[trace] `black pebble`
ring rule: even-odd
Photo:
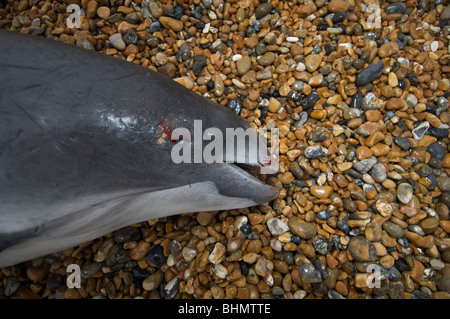
[[[409,150],[411,146],[411,143],[409,139],[405,137],[398,137],[394,138],[394,143],[399,146],[402,150]]]
[[[243,261],[241,261],[240,264],[241,271],[243,275],[248,275],[249,269],[250,269],[250,265],[247,263]]]
[[[404,3],[400,2],[396,2],[387,6],[384,10],[386,14],[400,13],[402,14],[406,12],[406,6]]]
[[[433,127],[430,127],[427,132],[427,134],[435,137],[439,140],[444,138],[448,136],[449,134],[449,129],[441,129]]]
[[[363,94],[359,92],[352,96],[352,101],[351,99],[350,107],[355,108],[361,108],[362,104],[363,96]]]
[[[446,153],[446,148],[439,143],[438,142],[430,144],[427,148],[427,152],[430,153],[431,157],[433,158],[433,157],[441,160],[443,159]]]
[[[411,267],[403,260],[405,259],[399,258],[400,259],[396,260],[394,264],[395,266],[400,272],[405,271],[410,271],[411,269]]]
[[[229,109],[238,115],[240,114],[243,106],[243,101],[238,97],[239,98],[235,98],[228,101],[227,106]]]
[[[371,65],[362,70],[356,77],[356,84],[360,86],[362,86],[368,84],[374,80],[380,77],[384,68],[384,62],[381,60]]]
[[[156,265],[157,267],[161,266],[165,263],[166,259],[164,255],[164,250],[162,246],[158,245],[156,245],[150,250],[147,257],[149,261]]]
[[[198,55],[194,56],[194,61],[192,67],[193,70],[195,75],[198,76],[199,76],[200,72],[203,68],[206,65],[207,61],[206,57],[203,55]]]
[[[347,12],[339,11],[337,11],[333,16],[331,20],[332,20],[333,23],[338,23],[344,21],[348,14]]]
[[[308,96],[303,99],[301,104],[304,111],[311,109],[319,99],[319,96],[317,92],[316,91],[312,91]]]
[[[247,235],[251,233],[251,225],[249,224],[245,224],[241,226],[240,229],[243,233]]]

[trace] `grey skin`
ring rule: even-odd
[[[193,164],[175,164],[170,157],[172,147],[177,144],[170,139],[172,130],[180,126],[192,129],[194,120],[203,120],[203,128],[216,127],[225,132],[226,128],[249,128],[249,124],[226,108],[194,93],[169,78],[140,66],[92,51],[38,37],[0,30],[0,268],[75,246],[94,239],[128,225],[148,220],[182,213],[241,208],[257,205],[275,199],[279,189],[266,185],[233,163]],[[258,163],[248,160],[247,166],[258,167]]]

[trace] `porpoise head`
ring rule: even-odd
[[[249,150],[243,158],[231,160],[237,149],[223,149],[224,162],[175,163],[173,149],[194,151],[194,136],[174,138],[173,133],[186,132],[195,133],[196,125],[201,121],[203,134],[210,127],[222,132],[225,140],[227,129],[249,130],[249,124],[228,109],[185,88],[169,78],[140,66],[95,52],[41,38],[0,30],[0,49],[2,51],[0,81],[0,268],[75,246],[131,224],[182,213],[249,207],[270,201],[278,195],[278,189],[265,184],[232,161],[257,169],[261,167],[261,158],[251,155],[256,149],[245,143]]]

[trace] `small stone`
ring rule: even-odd
[[[269,100],[269,103],[268,108],[270,112],[274,113],[278,112],[281,106],[281,103],[275,98],[271,97]]]
[[[413,193],[413,187],[408,183],[402,183],[398,185],[397,190],[397,198],[400,202],[404,204],[408,204],[412,199]]]
[[[172,63],[166,63],[166,64],[161,66],[157,69],[159,73],[163,74],[171,78],[174,78],[176,75],[177,70],[176,66]]]
[[[357,75],[356,80],[357,85],[362,86],[366,85],[370,83],[381,76],[382,72],[384,68],[384,62],[380,60],[376,63],[369,66],[364,69]]]
[[[377,162],[378,161],[376,157],[375,156],[371,156],[373,157],[370,157],[360,161],[361,162],[356,162],[353,164],[353,168],[354,168],[361,173],[368,173]]]
[[[251,60],[249,56],[244,56],[236,62],[236,66],[238,73],[238,74],[243,75],[247,73],[250,69],[251,65]]]
[[[442,146],[441,144],[436,142],[431,144],[427,147],[427,152],[430,153],[430,154],[432,158],[436,158],[442,160],[443,160],[447,152],[445,151],[447,151],[446,147]]]
[[[375,261],[377,256],[377,252],[375,246],[365,238],[361,236],[357,236],[351,238],[348,245],[348,248],[351,255],[355,260],[364,262],[371,261]]]
[[[422,123],[414,129],[412,131],[413,138],[417,140],[421,140],[427,132],[430,126],[430,123],[426,121]]]
[[[395,73],[391,72],[390,72],[388,76],[388,82],[389,86],[393,87],[393,88],[398,86],[398,79]]]
[[[367,240],[375,242],[380,241],[381,241],[382,233],[382,226],[379,225],[379,224],[372,222],[370,222],[370,223],[366,225],[365,232],[365,236]]]
[[[318,54],[309,54],[305,59],[305,65],[307,70],[312,73],[312,72],[316,71],[319,67],[321,62],[322,62],[322,57]]]
[[[166,260],[165,256],[164,255],[164,250],[162,246],[161,245],[157,245],[153,247],[152,247],[148,253],[147,258],[149,261],[158,267],[159,267],[165,264]]]
[[[437,184],[441,191],[445,192],[450,190],[450,179],[448,176],[442,175],[437,178]]]
[[[413,108],[417,105],[418,101],[417,97],[413,94],[408,94],[408,95],[405,100],[409,108]]]
[[[398,53],[399,51],[399,47],[397,43],[395,42],[389,42],[385,43],[380,47],[378,51],[378,55],[382,58],[385,58]]]
[[[447,266],[442,270],[442,274],[437,284],[438,288],[440,291],[444,291],[448,293],[450,293],[450,267],[448,266]]]
[[[272,64],[274,64],[273,63],[277,57],[277,55],[273,52],[266,52],[259,60],[259,64],[264,67],[268,66]]]
[[[110,8],[105,6],[102,6],[97,9],[97,15],[101,18],[105,20],[109,18],[110,16]]]
[[[159,22],[165,27],[163,28],[169,29],[175,32],[178,32],[182,30],[183,28],[183,23],[180,21],[169,17],[163,16],[162,15],[159,19]]]
[[[333,190],[330,186],[322,186],[314,185],[310,187],[310,194],[321,199],[326,198],[328,198]]]
[[[161,23],[158,21],[151,23],[149,27],[149,31],[150,33],[154,33],[160,30],[161,28]]]
[[[129,30],[128,32],[123,35],[123,39],[126,45],[130,45],[131,44],[135,45],[137,44],[139,40],[139,36],[137,32],[134,30]]]
[[[313,107],[319,99],[319,96],[317,92],[316,91],[312,91],[309,95],[302,99],[302,107],[304,111],[309,109]]]
[[[267,222],[267,226],[270,232],[273,236],[278,236],[283,234],[289,231],[289,227],[283,221],[278,218],[272,217]]]
[[[126,45],[124,41],[123,40],[122,35],[119,33],[115,33],[109,37],[109,40],[114,47],[118,50],[122,50],[121,51],[126,49]]]
[[[385,181],[387,177],[387,172],[386,167],[385,165],[381,163],[378,163],[374,165],[370,172],[370,174],[374,179],[376,181],[379,183],[381,183]]]
[[[142,284],[142,288],[147,291],[151,291],[155,290],[160,286],[164,279],[164,273],[160,270],[158,270],[143,280]]]
[[[387,218],[391,217],[392,213],[393,213],[393,209],[391,205],[386,199],[382,198],[378,200],[377,201],[375,204],[377,210],[382,216]]]
[[[192,89],[194,87],[195,83],[189,76],[184,76],[179,78],[173,79],[177,82],[185,87],[189,89]]]
[[[395,137],[394,139],[394,143],[399,146],[402,150],[409,150],[411,147],[411,143],[409,139],[405,137]]]
[[[316,252],[317,253],[322,255],[326,255],[330,250],[331,246],[329,242],[321,237],[319,236],[314,236],[311,241],[313,245]]]
[[[192,70],[193,70],[195,75],[198,77],[200,73],[204,66],[206,66],[207,60],[205,56],[203,55],[195,55],[193,59]]]
[[[407,106],[407,102],[401,98],[393,97],[386,102],[386,109],[391,110],[397,110],[402,109]]]
[[[144,241],[139,241],[136,246],[129,252],[129,257],[133,260],[138,260],[144,258],[147,254],[150,248],[150,244]]]
[[[31,267],[27,269],[27,277],[31,280],[36,282],[41,281],[45,279],[47,275],[47,271],[45,269],[36,267]]]
[[[272,8],[272,6],[270,2],[263,2],[256,8],[255,15],[258,20],[264,17],[271,12]]]
[[[392,237],[398,239],[404,236],[404,232],[402,228],[398,225],[392,222],[388,221],[386,221],[382,226],[385,231]]]
[[[209,257],[209,261],[214,264],[216,265],[221,263],[224,260],[226,252],[226,247],[220,243],[216,243],[212,252]]]
[[[163,14],[163,10],[161,9],[156,1],[153,1],[149,3],[149,10],[153,17],[156,17],[154,18],[159,19]]]
[[[306,222],[298,217],[291,217],[288,222],[288,225],[292,233],[302,238],[303,239],[309,239],[313,237],[317,234],[317,229],[315,225],[316,224]]]
[[[273,71],[271,69],[267,68],[264,69],[256,73],[256,79],[259,81],[263,80],[270,79],[273,77]]]
[[[328,150],[325,148],[319,145],[317,146],[308,146],[305,150],[305,157],[310,159],[317,158],[326,157],[330,155]]]
[[[419,225],[423,230],[426,235],[430,235],[434,233],[435,231],[439,226],[439,219],[437,218],[426,218],[422,220],[421,220],[419,224]]]
[[[388,5],[384,10],[386,13],[387,14],[391,14],[398,13],[402,14],[405,13],[406,9],[406,5],[404,3],[400,2],[396,2]]]
[[[450,18],[450,3],[443,11],[440,16],[441,20],[449,20]]]
[[[310,80],[308,82],[309,85],[313,87],[316,87],[321,85],[323,81],[323,75],[319,73],[319,74],[316,75],[310,78]]]
[[[321,274],[312,264],[308,263],[304,263],[299,266],[299,272],[303,283],[318,283],[322,281],[322,277]]]
[[[184,259],[188,262],[192,261],[194,259],[198,252],[196,249],[191,248],[187,247],[184,247],[182,250],[182,254]]]
[[[342,0],[332,0],[328,3],[327,7],[329,12],[333,12],[335,13],[339,11],[347,12],[350,8],[350,4],[346,1]]]
[[[6,297],[10,297],[10,296],[14,295],[19,288],[21,284],[20,280],[16,277],[12,276],[8,277],[7,276],[4,280],[4,284],[3,289],[4,287],[4,293]]]

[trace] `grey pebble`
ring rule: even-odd
[[[303,283],[318,283],[322,281],[321,273],[311,264],[309,263],[304,263],[299,266],[299,272]]]
[[[317,146],[308,146],[305,150],[305,157],[310,159],[315,158],[325,157],[329,156],[329,151],[325,148],[319,145]]]
[[[387,179],[387,173],[386,166],[382,163],[378,163],[374,165],[370,172],[370,174],[374,179],[376,181],[379,183],[381,183]]]
[[[412,199],[413,193],[413,187],[408,183],[402,183],[398,185],[397,190],[397,198],[400,202],[404,204],[408,204]]]
[[[377,162],[378,161],[376,157],[374,156],[370,156],[372,157],[367,158],[353,164],[353,168],[354,168],[361,173],[364,173],[362,174],[369,172],[372,168]]]
[[[381,60],[371,65],[362,70],[356,77],[356,83],[358,86],[362,86],[366,85],[370,83],[374,80],[380,77],[384,68],[384,62]]]
[[[415,140],[421,140],[426,133],[430,126],[430,123],[426,121],[422,123],[414,129],[412,130],[412,134]]]

